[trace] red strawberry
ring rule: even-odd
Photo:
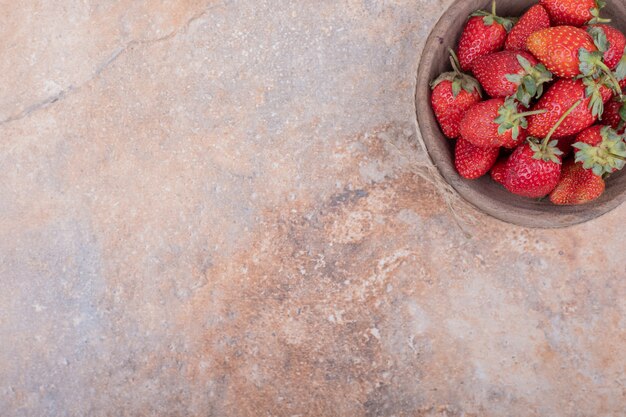
[[[476,179],[486,174],[494,164],[498,157],[499,153],[499,148],[483,148],[475,146],[461,137],[457,141],[455,148],[455,166],[460,175],[467,179]]]
[[[568,78],[576,77],[581,74],[581,49],[591,52],[598,51],[591,36],[585,31],[579,28],[568,26],[559,26],[545,29],[535,32],[528,37],[527,44],[528,50],[541,62],[545,65],[547,69],[559,77]]]
[[[557,148],[558,140],[552,140],[553,133],[558,130],[560,126],[582,103],[582,99],[580,99],[567,109],[544,138],[540,141],[536,138],[529,138],[528,142],[516,149],[507,162],[505,177],[505,187],[514,194],[532,198],[542,197],[550,193],[558,183],[561,171],[561,158],[562,152]]]
[[[495,6],[496,2],[494,0],[492,4],[492,13],[482,11],[478,11],[472,14],[465,27],[460,38],[458,48],[458,54],[462,70],[465,71],[471,70],[472,63],[477,58],[500,50],[503,48],[507,33],[512,28],[513,24],[511,20],[496,16]]]
[[[568,116],[553,135],[554,138],[560,138],[576,134],[592,125],[602,113],[604,101],[608,101],[611,94],[609,90],[600,86],[589,80],[573,80],[561,79],[554,83],[535,105],[532,110],[547,110],[546,113],[528,116],[528,133],[533,136],[540,137],[546,136],[554,125],[575,102],[582,100],[581,104]],[[588,89],[594,92],[587,98]]]
[[[607,173],[612,173],[623,168],[626,160],[626,143],[623,137],[619,135],[610,126],[593,126],[580,133],[577,137],[577,141],[573,146],[575,149],[575,161],[582,163],[584,168],[592,170],[594,174],[600,176]]]
[[[606,25],[591,25],[585,28],[592,38],[598,51],[591,51],[581,48],[579,52],[579,56],[580,64],[579,69],[582,76],[596,80],[610,88],[618,95],[622,95],[623,82],[626,77],[626,57],[624,53],[626,44],[626,37],[618,30]]]
[[[581,164],[573,161],[569,161],[563,166],[561,177],[557,186],[550,194],[550,201],[557,205],[576,205],[588,203],[596,199],[602,195],[605,189],[605,183],[601,176],[596,175],[592,172],[583,168]]]
[[[532,114],[536,114],[536,112],[520,113],[519,110],[521,106],[511,98],[505,99],[499,98],[495,98],[475,104],[467,110],[461,122],[460,129],[462,137],[476,146],[481,147],[515,147],[525,139],[527,135],[526,130],[527,122],[525,117]]]
[[[603,54],[603,59],[606,66],[613,70],[617,67],[624,54],[624,50],[626,46],[626,38],[622,32],[615,28],[604,24],[597,24],[595,25],[590,25],[584,29],[591,35],[597,47]]]
[[[587,80],[583,79],[583,83],[587,86],[587,90],[589,95],[594,94],[598,94],[604,104],[605,104],[614,97],[614,93],[603,78],[599,79],[594,87],[587,78]]]
[[[499,184],[504,185],[505,181],[506,173],[506,169],[507,159],[502,159],[498,160],[492,168],[490,174],[492,179]]]
[[[602,84],[611,89],[614,95],[623,98],[624,92],[626,89],[626,52],[622,57],[614,72],[609,70],[608,72],[603,70],[603,75],[597,78],[598,82]],[[594,75],[590,76],[594,77]],[[589,76],[585,77],[589,78]],[[596,69],[597,72],[597,66]]]
[[[506,167],[505,180],[504,186],[511,192],[517,195],[533,198],[540,198],[550,193],[557,185],[560,177],[561,165],[557,152],[561,152],[555,148],[551,149],[554,156],[554,160],[550,159],[538,158],[536,156],[540,151],[540,145],[534,142],[526,142],[515,150],[508,160]]]
[[[520,50],[527,51],[526,41],[531,34],[539,30],[551,27],[549,15],[543,6],[538,4],[531,7],[520,19],[511,30],[505,42],[505,50]]]
[[[445,136],[449,138],[457,138],[460,134],[460,123],[467,109],[481,100],[481,94],[479,85],[477,81],[469,75],[461,73],[458,67],[458,61],[453,51],[450,51],[453,71],[442,74],[430,84],[433,90],[431,96],[431,104],[432,108]]]
[[[605,107],[601,122],[602,125],[610,126],[620,134],[624,133],[626,124],[622,115],[626,116],[626,106],[620,101],[616,100],[612,100],[605,105]]]
[[[562,157],[564,158],[572,152],[572,146],[575,141],[577,136],[576,135],[572,135],[572,136],[563,137],[558,139],[557,148],[563,153]]]
[[[527,106],[533,98],[541,96],[543,92],[543,84],[552,80],[552,74],[529,53],[522,51],[502,51],[477,58],[472,66],[473,73],[487,94],[492,97],[506,97],[515,95],[518,100]]]
[[[614,91],[618,95],[622,94],[622,86],[619,81],[626,78],[626,58],[624,55],[624,48],[626,44],[626,39],[622,33],[616,29],[606,25],[591,25],[585,28],[591,37],[597,50],[593,51],[587,48],[580,48],[578,54],[580,75],[596,80]]]
[[[564,25],[581,26],[590,21],[598,22],[606,20],[599,18],[600,9],[604,6],[604,0],[541,0],[540,3],[546,9],[550,16],[553,25]]]

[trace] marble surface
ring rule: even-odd
[[[418,146],[413,96],[416,70],[423,41],[450,0],[223,0],[0,0],[0,285],[0,416],[53,416],[358,417],[623,416],[626,405],[626,255],[623,237],[624,206],[593,222],[559,231],[531,230],[501,223],[462,205],[454,205],[455,215],[432,183],[424,153]]]

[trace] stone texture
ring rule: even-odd
[[[587,224],[559,231],[531,230],[504,224],[461,206],[458,221],[420,167],[427,159],[416,143],[413,91],[420,50],[430,28],[450,1],[397,0],[240,1],[25,0],[18,2],[0,1],[0,67],[0,279],[0,416],[450,416],[623,416],[626,405],[626,260],[621,228],[626,206]],[[469,224],[462,217],[467,210],[477,221]]]

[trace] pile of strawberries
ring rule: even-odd
[[[476,179],[490,172],[492,179],[514,194],[530,198],[549,198],[552,203],[559,205],[584,204],[597,198],[605,191],[605,177],[624,167],[626,158],[626,98],[622,89],[626,87],[626,37],[599,15],[604,3],[600,0],[541,0],[518,19],[497,17],[495,0],[491,12],[477,11],[470,16],[462,33],[456,53],[450,50],[453,71],[442,74],[432,82],[431,104],[445,136],[457,140],[455,146],[455,167],[461,176],[468,179]]]

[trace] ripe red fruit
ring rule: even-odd
[[[537,153],[539,144],[527,142],[517,148],[509,158],[505,170],[506,170],[504,186],[511,192],[517,195],[532,198],[539,198],[547,195],[555,188],[559,181],[561,169],[561,165],[560,161],[538,159],[535,157]]]
[[[499,153],[499,148],[483,148],[475,146],[461,137],[457,141],[455,148],[455,166],[459,174],[466,179],[476,179],[486,174],[491,168],[497,160]]]
[[[593,51],[585,48],[580,48],[578,56],[580,62],[579,67],[580,75],[587,77],[589,79],[598,80],[609,87],[617,94],[621,94],[622,87],[619,81],[626,78],[626,59],[624,59],[624,47],[626,44],[626,39],[623,34],[616,29],[606,25],[592,25],[585,28],[592,39],[597,50]]]
[[[495,98],[500,97],[514,96],[527,107],[533,98],[541,96],[543,92],[543,84],[552,80],[552,74],[529,53],[522,51],[501,51],[477,58],[472,66],[474,75],[488,95]]]
[[[604,1],[588,0],[541,0],[540,4],[546,9],[550,16],[553,25],[564,25],[581,26],[592,20],[597,21],[604,21],[599,16],[600,10],[604,5]]]
[[[603,102],[608,101],[611,95],[610,90],[594,84],[592,80],[574,80],[562,79],[555,82],[534,106],[532,110],[547,110],[546,113],[528,116],[528,133],[533,136],[544,137],[567,110],[578,100],[582,100],[581,104],[561,123],[552,137],[560,138],[576,134],[592,125],[602,113],[603,107]],[[587,98],[587,88],[596,90]]]
[[[527,136],[526,130],[527,122],[525,117],[536,112],[524,113],[519,113],[521,106],[511,98],[507,99],[495,98],[475,104],[466,111],[465,115],[461,121],[460,130],[462,137],[476,146],[481,147],[498,147],[502,146],[512,148],[518,146]]]
[[[591,80],[587,80],[583,79],[583,83],[587,86],[588,95],[597,94],[603,103],[605,104],[614,97],[614,93],[609,86],[605,83],[606,81],[602,79],[598,80],[595,85],[596,86],[592,85]]]
[[[559,26],[545,29],[535,32],[528,37],[527,44],[528,50],[541,62],[545,65],[547,69],[556,75],[563,78],[570,78],[575,77],[581,74],[580,63],[581,65],[580,50],[583,49],[589,52],[595,52],[597,49],[591,36],[585,30],[571,26]]]
[[[562,157],[564,158],[572,152],[572,146],[575,141],[576,141],[576,135],[572,135],[572,136],[563,137],[558,139],[557,148],[563,153]]]
[[[528,142],[516,149],[507,162],[505,177],[505,187],[514,194],[532,198],[543,197],[552,191],[558,183],[561,171],[561,158],[562,152],[557,148],[558,140],[552,140],[552,136],[560,126],[582,103],[582,98],[569,107],[541,141],[536,138],[529,138]]]
[[[460,134],[460,123],[467,109],[481,100],[481,94],[479,84],[475,79],[468,75],[461,73],[458,67],[458,62],[454,54],[451,50],[451,60],[453,71],[442,74],[430,84],[432,88],[431,101],[432,108],[445,136],[452,139],[457,138]]]
[[[505,50],[520,50],[527,51],[526,41],[531,34],[542,29],[551,27],[549,15],[543,6],[538,4],[531,7],[520,19],[511,30],[505,41]]]
[[[575,150],[575,161],[583,164],[583,168],[592,170],[594,174],[600,176],[607,173],[612,173],[623,168],[626,160],[626,143],[621,135],[618,135],[611,127],[598,125],[589,128],[580,133],[577,137],[573,147]]]
[[[615,70],[623,56],[626,45],[626,37],[622,32],[615,28],[604,24],[596,24],[583,28],[589,33],[597,47],[603,54],[603,58],[604,62],[611,70]]]
[[[588,203],[596,199],[602,195],[605,190],[605,183],[601,176],[596,175],[592,172],[583,168],[582,164],[569,161],[563,166],[561,177],[557,186],[550,194],[550,201],[557,205],[576,205]]]
[[[497,161],[492,168],[490,172],[490,175],[493,180],[499,184],[504,185],[506,176],[506,171],[507,159],[504,158]]]
[[[626,109],[625,104],[617,100],[613,100],[608,102],[605,106],[603,115],[600,124],[611,127],[619,133],[617,134],[623,134],[626,128],[626,124],[622,115],[626,116]]]
[[[501,50],[504,45],[508,31],[510,31],[513,25],[511,20],[500,17],[496,15],[494,0],[492,4],[492,12],[478,11],[472,14],[465,27],[460,38],[458,48],[458,55],[462,70],[465,71],[471,70],[474,60],[479,57],[485,55]]]

